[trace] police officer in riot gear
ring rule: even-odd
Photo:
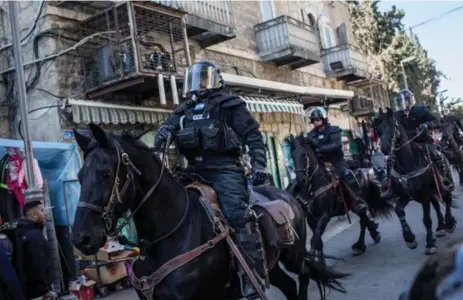
[[[247,109],[245,103],[241,98],[220,92],[224,84],[219,68],[213,63],[206,61],[200,61],[185,69],[184,88],[184,96],[194,100],[187,101],[176,109],[170,118],[166,120],[159,130],[154,143],[155,149],[165,149],[169,136],[175,137],[179,152],[187,158],[189,168],[209,182],[212,188],[217,192],[222,211],[236,233],[237,237],[248,257],[253,263],[256,268],[264,268],[258,264],[264,261],[260,235],[258,231],[250,232],[249,228],[256,228],[257,219],[249,207],[249,197],[244,169],[240,161],[241,150],[244,145],[248,146],[251,159],[253,184],[260,184],[268,181],[266,151],[258,123]],[[251,299],[258,297],[257,292],[240,266],[239,273],[242,285],[242,292],[244,297]]]
[[[448,108],[444,108],[442,112],[443,117],[442,120],[445,123],[449,123],[450,125],[454,125],[458,132],[454,132],[454,136],[456,141],[461,145],[463,142],[463,126],[460,120],[457,116],[450,115],[450,111]]]
[[[311,112],[310,119],[314,127],[308,134],[308,136],[314,143],[316,145],[315,150],[318,156],[322,161],[331,163],[338,174],[350,188],[358,200],[354,202],[353,210],[357,213],[366,212],[367,208],[365,201],[361,198],[362,194],[361,188],[353,174],[349,168],[344,158],[344,154],[342,149],[341,130],[338,126],[333,126],[328,122],[326,110],[322,107],[317,107]]]
[[[415,105],[415,98],[413,93],[408,88],[400,91],[396,98],[396,105],[398,110],[395,114],[396,118],[405,129],[409,139],[413,138],[418,134],[418,130],[422,131],[421,135],[414,139],[415,142],[425,144],[429,147],[431,158],[435,164],[442,176],[445,178],[445,164],[442,155],[437,149],[426,130],[439,127],[437,118],[425,107]],[[454,189],[451,179],[446,179],[445,183],[441,183],[441,187],[444,192],[450,192]],[[380,197],[389,198],[395,197],[389,185],[389,188],[382,193]],[[390,174],[391,162],[388,160],[388,174]]]

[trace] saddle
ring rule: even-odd
[[[289,246],[293,245],[296,239],[293,228],[293,222],[295,218],[294,211],[288,203],[282,200],[270,200],[266,197],[255,192],[254,191],[253,196],[255,201],[254,205],[266,211],[276,225],[277,242],[279,246]],[[216,192],[208,185],[199,182],[195,182],[190,184],[185,188],[195,190],[200,194],[201,200],[208,204],[212,209],[214,216],[221,217],[223,216],[220,207],[220,203]],[[260,227],[269,227],[269,224],[262,224],[259,219]],[[262,228],[264,232],[270,229],[268,228]]]

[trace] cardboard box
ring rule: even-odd
[[[109,262],[112,260],[116,260],[131,257],[137,256],[138,254],[138,249],[134,248],[136,249],[130,250],[125,250],[111,253],[107,252],[102,249],[100,249],[96,255],[98,260],[102,261]],[[80,251],[76,248],[74,246],[74,256],[81,259],[94,261],[95,260],[95,256],[94,255],[90,256],[86,256]]]
[[[124,262],[120,262],[116,263],[110,263],[104,266],[99,267],[100,272],[100,276],[98,276],[97,268],[86,268],[83,272],[85,276],[97,282],[98,285],[104,285],[113,283],[124,278],[128,275]]]

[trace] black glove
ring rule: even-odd
[[[263,170],[257,170],[253,172],[252,177],[252,182],[253,186],[264,185],[264,184],[269,186],[270,182],[269,174]]]
[[[163,125],[158,131],[155,137],[154,146],[154,150],[157,151],[164,151],[166,147],[167,142],[171,142],[172,141],[168,141],[170,135],[172,137],[175,130],[174,126],[167,125]]]

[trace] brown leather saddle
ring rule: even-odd
[[[290,246],[294,244],[296,237],[293,228],[295,216],[294,211],[288,203],[282,200],[275,200],[271,201],[266,197],[254,192],[253,197],[256,202],[254,205],[262,208],[269,214],[276,225],[278,244],[281,246]],[[195,182],[188,185],[186,189],[193,189],[199,192],[202,199],[211,206],[216,216],[223,216],[223,215],[220,209],[220,205],[218,197],[215,191],[208,185],[199,182]]]

